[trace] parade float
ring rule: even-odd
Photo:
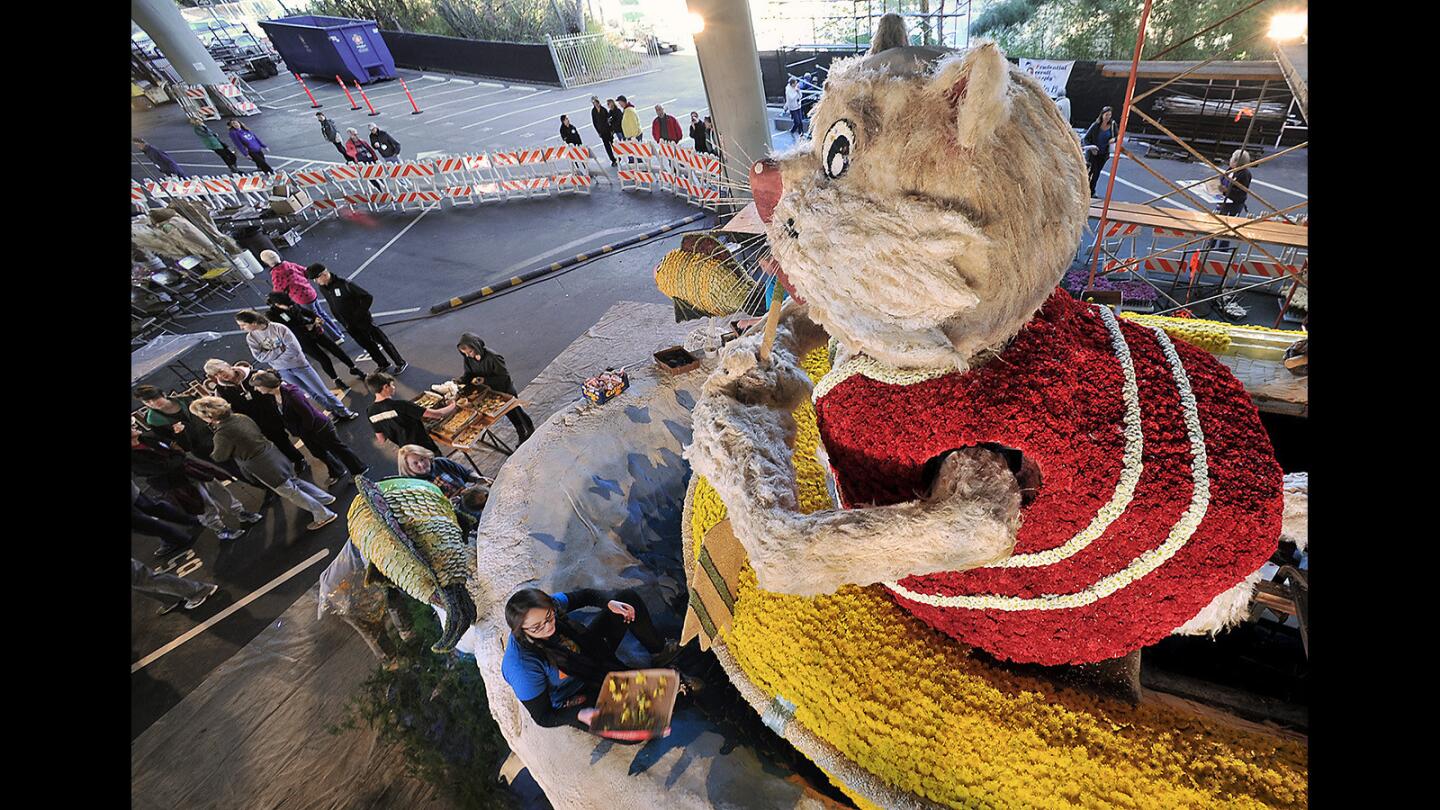
[[[1041,89],[989,44],[961,54],[908,45],[898,16],[883,21],[868,55],[834,65],[812,118],[815,135],[751,174],[765,248],[720,235],[690,240],[657,269],[657,281],[685,312],[741,317],[770,309],[771,318],[721,341],[700,340],[698,370],[662,369],[658,349],[687,340],[646,305],[610,313],[552,364],[565,385],[614,364],[626,384],[560,409],[501,469],[479,528],[467,588],[438,573],[404,589],[447,610],[446,645],[475,611],[469,637],[500,732],[555,806],[734,807],[1171,807],[1308,805],[1308,743],[1303,731],[1141,685],[1141,656],[1176,637],[1221,638],[1251,616],[1275,556],[1306,549],[1304,476],[1284,476],[1248,390],[1225,363],[1225,352],[1274,353],[1263,332],[1125,316],[1057,291],[1087,218],[1086,178],[1078,143]],[[503,681],[504,601],[518,589],[636,588],[661,629],[701,649],[680,669],[714,663],[709,701],[676,710],[672,735],[630,747],[567,728],[538,728]],[[373,496],[362,510],[375,537],[396,538]]]

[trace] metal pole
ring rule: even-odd
[[[1153,0],[1145,0],[1137,32],[1137,39],[1126,89],[1125,101],[1116,138],[1116,147],[1098,226],[1096,243],[1093,252],[1092,265],[1087,284],[1087,288],[1093,287],[1094,278],[1099,261],[1100,246],[1104,233],[1121,155],[1121,150],[1131,108],[1138,71],[1138,64],[1142,52],[1148,20]]]
[[[694,39],[708,101],[719,132],[724,134],[729,156],[745,155],[747,160],[760,160],[771,151],[771,128],[765,105],[765,96],[748,0],[687,0],[688,10],[703,17],[704,28]],[[748,182],[748,164],[741,176]]]
[[[1269,79],[1262,81],[1262,86],[1258,95],[1254,112],[1253,112],[1245,135],[1242,140],[1241,149],[1245,151],[1248,147],[1248,142],[1254,128],[1256,122],[1260,115],[1266,91],[1268,90]]]

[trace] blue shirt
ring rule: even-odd
[[[558,709],[567,700],[583,689],[583,681],[562,672],[541,655],[522,648],[512,633],[508,641],[502,663],[502,675],[511,686],[517,697],[521,702],[537,698],[549,688],[552,707]],[[568,607],[569,599],[564,593],[551,594],[557,605],[557,621]]]

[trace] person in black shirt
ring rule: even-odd
[[[691,111],[691,122],[689,130],[689,134],[693,141],[695,151],[699,153],[708,153],[710,150],[708,146],[708,130],[704,122],[700,118],[698,112]]]
[[[247,364],[232,365],[216,358],[205,361],[204,372],[216,383],[216,394],[229,402],[234,412],[250,417],[257,425],[264,436],[280,450],[295,466],[297,476],[309,469],[309,463],[296,447],[287,433],[277,404],[273,396],[257,391],[249,377],[251,370]]]
[[[466,332],[460,338],[457,348],[464,357],[464,372],[457,381],[462,384],[483,384],[495,391],[518,396],[502,356],[486,349],[484,341],[474,334]],[[516,407],[505,414],[516,430],[518,443],[526,441],[534,431],[533,422],[521,407]]]
[[[306,277],[318,283],[332,312],[345,328],[370,355],[371,359],[377,363],[379,372],[390,371],[392,360],[395,365],[394,374],[400,374],[408,368],[408,362],[404,360],[388,338],[374,322],[370,312],[373,298],[367,291],[352,282],[335,276],[322,263],[314,263],[306,268]]]
[[[322,323],[314,312],[307,307],[295,303],[286,292],[276,291],[267,296],[269,307],[265,316],[273,322],[281,323],[291,329],[306,355],[316,362],[338,388],[345,389],[349,387],[337,374],[330,356],[340,359],[346,366],[350,374],[363,380],[365,376],[340,346],[324,332]]]
[[[383,372],[374,372],[365,379],[377,400],[367,408],[367,413],[375,431],[377,445],[383,446],[386,439],[399,447],[407,445],[419,445],[439,455],[440,451],[425,426],[423,419],[435,419],[447,416],[457,408],[456,402],[437,410],[425,408],[413,402],[395,398],[395,377]]]
[[[1111,143],[1116,134],[1116,128],[1111,107],[1105,105],[1099,115],[1082,136],[1081,143],[1088,163],[1091,197],[1096,196],[1095,188],[1098,178],[1111,154]]]
[[[583,143],[576,127],[569,122],[568,115],[562,115],[560,118],[560,134],[563,142],[573,145],[581,146]]]
[[[614,99],[607,99],[608,116],[610,129],[614,137],[618,139],[624,139],[622,126],[623,118],[623,109],[616,103]]]
[[[1248,165],[1252,160],[1250,154],[1242,149],[1237,149],[1232,155],[1229,162],[1230,170],[1221,177],[1221,186],[1225,193],[1219,206],[1219,213],[1231,216],[1239,216],[1244,211],[1248,197],[1248,188],[1253,178],[1248,168],[1240,168]]]
[[[592,126],[602,141],[613,166],[619,165],[614,155],[612,144],[614,137],[614,131],[611,126],[610,116],[606,108],[597,97],[592,96]]]

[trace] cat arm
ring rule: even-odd
[[[693,414],[694,441],[685,453],[696,473],[705,476],[726,504],[733,531],[746,550],[761,589],[804,596],[831,593],[843,585],[894,581],[913,574],[964,570],[997,562],[1011,554],[1020,522],[1021,489],[1002,456],[980,447],[955,450],[944,459],[931,491],[918,500],[885,506],[800,513],[791,451],[796,431],[791,412],[811,394],[811,380],[797,364],[792,349],[815,345],[819,338],[805,318],[793,317],[782,322],[770,359],[762,365],[757,356],[761,335],[746,336],[725,347],[718,369],[706,380]]]

